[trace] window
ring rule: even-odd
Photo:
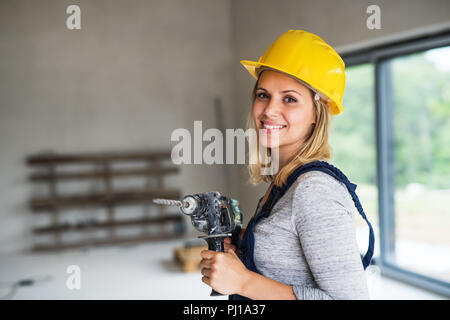
[[[376,156],[375,123],[374,72],[373,64],[367,63],[346,68],[346,85],[343,102],[344,112],[332,119],[330,135],[330,143],[332,147],[333,156],[332,163],[338,167],[349,179],[353,183],[357,185],[356,192],[366,215],[371,223],[375,234],[375,238],[378,239],[378,194],[376,174]],[[355,207],[354,211],[357,230],[357,238],[361,253],[367,252],[369,228]],[[378,241],[376,240],[374,258],[378,255]]]
[[[343,55],[348,71],[343,118],[335,120],[335,131],[332,138],[332,145],[336,146],[335,163],[358,185],[357,192],[363,206],[375,229],[378,254],[376,262],[385,274],[445,295],[450,296],[450,34],[445,33],[432,37],[426,37],[351,54]],[[367,227],[362,223],[357,236],[367,243]]]
[[[450,46],[441,48],[433,49],[395,58],[388,62],[392,86],[393,145],[394,151],[394,207],[395,219],[394,223],[395,243],[389,256],[390,262],[407,269],[450,282]]]

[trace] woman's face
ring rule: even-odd
[[[253,117],[260,135],[260,143],[267,148],[279,147],[279,152],[280,156],[292,155],[297,152],[310,133],[316,120],[314,109],[313,98],[311,90],[294,79],[277,71],[265,70],[260,76],[256,90],[256,94],[253,106]],[[278,138],[271,142],[271,137]]]

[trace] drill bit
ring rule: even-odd
[[[183,203],[182,201],[166,199],[161,199],[157,198],[159,199],[153,199],[153,202],[160,205],[173,206],[183,207]]]
[[[176,206],[180,208],[181,211],[185,214],[190,215],[194,213],[197,208],[198,205],[196,200],[191,196],[186,196],[183,200],[179,201],[180,200],[160,199],[153,199],[153,202],[160,205],[172,206]]]

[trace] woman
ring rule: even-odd
[[[368,292],[363,267],[357,244],[353,219],[354,201],[362,216],[366,219],[354,192],[355,186],[348,181],[344,183],[323,170],[300,173],[306,167],[316,165],[326,166],[325,162],[331,158],[328,136],[331,115],[343,113],[342,100],[345,82],[344,63],[335,50],[316,35],[300,30],[290,30],[278,38],[257,62],[245,61],[241,62],[257,80],[252,95],[253,103],[249,121],[258,129],[259,136],[258,143],[270,150],[278,148],[279,171],[273,175],[262,175],[260,163],[249,166],[251,181],[256,184],[263,181],[272,183],[256,209],[258,215],[251,220],[244,235],[244,257],[238,258],[236,247],[226,238],[224,253],[207,250],[203,251],[201,265],[202,281],[220,293],[231,295],[230,299],[244,298],[255,299],[368,299]],[[370,262],[371,252],[364,262],[365,266]]]

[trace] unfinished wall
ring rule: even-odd
[[[59,152],[104,151],[171,148],[170,135],[175,128],[186,128],[193,131],[193,120],[203,120],[203,130],[217,126],[214,105],[214,97],[222,98],[226,126],[230,128],[232,114],[226,110],[231,108],[231,22],[229,1],[193,0],[148,1],[144,0],[44,1],[5,0],[0,2],[0,215],[0,252],[20,250],[30,247],[31,214],[26,205],[32,189],[27,180],[27,169],[24,162],[26,155],[48,149]],[[178,186],[184,192],[200,192],[214,189],[227,193],[223,170],[207,165],[183,165],[179,178],[173,179],[172,185]],[[75,3],[81,7],[81,30],[67,30],[66,25],[66,7]]]

